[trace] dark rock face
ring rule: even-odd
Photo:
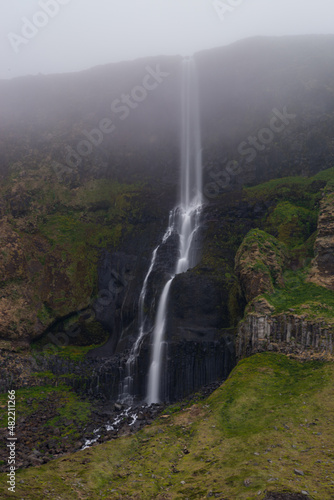
[[[9,204],[11,212],[14,218],[21,217],[27,214],[28,213],[31,200],[30,197],[24,194],[19,194],[14,196],[9,200]]]
[[[202,387],[218,380],[219,381],[225,380],[235,365],[235,358],[234,339],[230,334],[226,333],[221,335],[220,339],[215,340],[189,341],[183,340],[176,342],[167,343],[165,356],[166,362],[163,377],[161,384],[162,394],[162,400],[171,402],[179,400],[197,391]],[[207,332],[203,332],[204,339]]]
[[[171,287],[165,337],[166,341],[164,355],[161,386],[161,397],[163,401],[175,401],[188,395],[204,386],[226,378],[235,364],[234,341],[232,336],[221,332],[221,320],[219,312],[221,294],[217,283],[193,270],[176,276]],[[138,261],[135,257],[117,252],[112,254],[106,253],[101,261],[99,276],[100,297],[106,300],[105,304],[98,299],[94,306],[97,313],[96,317],[111,333],[107,343],[89,353],[88,357],[94,365],[92,378],[87,389],[95,395],[102,394],[109,399],[117,399],[120,383],[125,374],[125,363],[131,348],[138,335],[138,300],[145,274],[142,268],[137,275]],[[177,239],[172,237],[159,248],[154,269],[148,281],[146,302],[147,332],[134,367],[134,392],[138,401],[145,400],[147,388],[147,377],[151,359],[151,339],[157,307],[163,287],[170,274],[174,271],[178,243]]]
[[[111,333],[108,342],[102,347],[95,350],[91,355],[94,356],[109,356],[114,354],[117,346],[122,328],[126,328],[134,319],[136,311],[135,305],[138,297],[138,284],[135,280],[137,257],[120,252],[116,252],[112,254],[106,251],[102,258],[98,271],[98,277],[99,297],[93,305],[96,315],[96,319]]]
[[[161,400],[165,402],[174,402],[182,399],[208,385],[226,379],[235,364],[235,355],[234,338],[229,331],[216,336],[212,335],[212,340],[192,341],[181,340],[165,344],[161,385]],[[109,401],[116,401],[119,395],[120,385],[125,373],[125,364],[127,357],[127,353],[107,357],[93,357],[81,362],[74,362],[54,356],[37,359],[38,369],[44,371],[50,371],[58,377],[62,377],[63,382],[71,386],[80,394]],[[135,365],[134,384],[135,401],[139,403],[145,401],[147,390],[147,377],[151,353],[151,345],[146,337]]]
[[[316,257],[315,257],[310,273],[310,281],[314,283],[325,287],[331,290],[334,290],[334,194],[332,193],[324,198],[321,204],[319,217],[318,220],[318,232],[314,248]]]
[[[167,327],[167,334],[166,336],[168,341],[184,340],[191,341],[212,341],[222,325],[222,319],[219,313],[219,309],[221,298],[221,294],[219,288],[216,283],[207,276],[195,273],[197,271],[189,271],[175,277],[171,287],[170,300],[170,314]]]
[[[172,401],[178,400],[196,391],[202,386],[209,384],[217,380],[225,380],[235,364],[234,336],[222,330],[222,320],[219,309],[221,298],[221,294],[216,282],[208,277],[197,273],[196,269],[176,276],[171,287],[165,337],[166,341],[164,356],[164,366],[161,384],[161,392],[163,400]]]
[[[334,335],[333,328],[327,325],[322,321],[311,321],[292,314],[281,314],[273,316],[262,314],[248,314],[243,322],[239,326],[237,338],[237,355],[238,359],[254,354],[258,352],[271,351],[281,352],[287,354],[291,353],[302,358],[315,357],[324,357],[333,354],[333,343]]]

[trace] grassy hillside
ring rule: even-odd
[[[27,500],[62,499],[200,499],[210,497],[227,500],[264,498],[266,491],[308,492],[314,500],[328,500],[334,497],[334,405],[334,364],[314,362],[302,363],[278,354],[263,353],[244,360],[234,369],[228,380],[207,399],[182,409],[176,406],[169,408],[159,420],[134,435],[120,438],[62,458],[48,464],[18,472],[16,497]],[[6,488],[4,473],[1,478],[0,494],[3,499],[13,498]]]

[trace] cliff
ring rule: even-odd
[[[320,192],[317,230],[311,238],[296,246],[295,231],[287,236],[278,230],[278,237],[282,239],[283,234],[287,249],[285,262],[279,253],[274,254],[272,248],[281,244],[278,240],[273,242],[273,237],[267,235],[261,269],[257,268],[257,273],[244,273],[245,262],[250,262],[254,268],[258,255],[253,251],[259,247],[255,242],[251,248],[247,243],[250,239],[254,239],[254,231],[247,236],[236,255],[236,267],[246,294],[249,289],[256,289],[252,295],[247,295],[247,306],[244,319],[240,322],[237,335],[237,354],[239,358],[263,351],[277,351],[304,359],[316,358],[331,359],[333,355],[334,313],[334,298],[332,284],[333,277],[331,244],[333,239],[332,214],[333,196],[331,192],[333,179],[329,171],[328,182]],[[269,274],[268,267],[262,264],[269,261],[272,269],[280,269],[279,280]],[[316,258],[311,259],[312,249]],[[298,218],[293,222],[298,226]],[[310,252],[307,259],[307,246]]]
[[[315,258],[312,263],[309,276],[309,281],[322,286],[334,291],[334,262],[333,258],[334,242],[334,193],[328,193],[322,201],[318,222],[318,232],[314,248],[315,254]]]
[[[287,253],[283,245],[275,238],[263,231],[259,230],[251,230],[248,234],[239,248],[235,258],[235,270],[247,302],[264,293],[270,293],[274,290],[273,286],[283,286],[283,270],[287,262]]]
[[[0,236],[2,243],[1,261],[0,337],[10,349],[23,350],[28,359],[33,348],[45,354],[47,345],[56,357],[78,347],[87,358],[87,376],[94,395],[103,386],[106,394],[114,396],[124,362],[138,332],[138,298],[153,250],[157,246],[168,222],[168,214],[178,196],[179,162],[181,57],[161,57],[104,66],[76,74],[20,78],[10,82],[0,82],[1,136]],[[166,398],[172,400],[215,380],[224,378],[235,362],[233,343],[234,330],[243,317],[246,304],[261,293],[283,300],[287,269],[301,271],[315,256],[313,250],[319,203],[333,163],[333,36],[254,39],[196,55],[200,89],[205,204],[199,246],[202,255],[197,267],[175,278],[171,291],[166,336],[168,340]],[[177,248],[172,243],[158,254],[156,270],[149,279],[146,312],[152,325],[156,303]],[[142,102],[120,109],[118,100],[149,80],[151,88]],[[139,395],[144,393],[150,338],[145,339],[138,365]],[[33,370],[63,370],[52,358]],[[78,391],[83,388],[73,364],[67,371]],[[314,267],[326,266],[319,239]],[[112,372],[114,379],[112,391],[98,381]],[[106,357],[105,374],[95,365]],[[235,254],[249,232],[239,252],[235,269]],[[258,184],[271,179],[265,186]]]

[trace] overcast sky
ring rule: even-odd
[[[334,34],[334,0],[53,0],[0,0],[0,31],[1,35],[0,54],[0,78],[10,78],[27,74],[71,72],[89,68],[97,65],[155,55],[190,55],[200,50],[229,44],[239,39],[257,35]]]

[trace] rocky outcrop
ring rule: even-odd
[[[0,338],[25,339],[29,336],[29,329],[38,334],[42,331],[37,313],[36,308],[32,307],[33,303],[32,298],[32,291],[26,278],[32,270],[34,265],[34,261],[28,261],[27,256],[27,248],[19,234],[13,230],[12,226],[4,220],[0,223],[0,281],[1,285],[0,308]],[[39,261],[37,261],[35,270],[37,273]]]
[[[214,280],[198,273],[194,269],[175,277],[171,288],[166,326],[160,398],[164,401],[176,401],[198,390],[203,386],[226,378],[235,364],[234,338],[232,334],[221,330],[220,303],[220,291]],[[88,356],[96,365],[93,376],[88,383],[87,390],[93,391],[94,395],[102,394],[108,398],[117,399],[120,383],[125,374],[125,363],[129,352],[138,335],[139,329],[137,317],[138,313],[137,305],[141,282],[134,275],[135,258],[119,253],[106,256],[102,273],[104,286],[112,289],[108,280],[116,275],[119,288],[119,295],[100,316],[107,315],[105,319],[111,330],[110,338],[106,344],[90,352]],[[173,268],[169,264],[174,264],[177,241],[172,241],[167,245],[162,245],[157,255],[156,265],[149,279],[145,304],[147,334],[142,343],[139,354],[135,362],[133,377],[133,389],[137,401],[145,400],[147,389],[147,373],[151,360],[152,344],[152,335],[156,308],[166,277],[166,271],[172,272]]]
[[[250,231],[245,238],[238,251],[235,258],[235,269],[247,302],[249,302],[257,296],[266,293],[272,293],[274,284],[280,287],[284,285],[282,273],[288,259],[284,245],[275,238],[267,233],[258,229]]]
[[[312,263],[312,266],[309,275],[309,281],[327,288],[334,291],[334,192],[326,196],[322,201],[318,221],[318,232],[314,247],[315,254],[316,256]]]
[[[332,298],[330,293],[305,281],[305,271],[300,270],[301,265],[296,265],[299,253],[304,259],[313,237],[305,241],[303,246],[295,244],[293,232],[288,239],[289,249],[275,238],[264,232],[257,229],[249,232],[236,254],[235,268],[247,301],[245,318],[239,323],[236,342],[237,359],[264,351],[275,351],[300,357],[306,359],[315,357],[320,358],[333,357],[334,328],[331,314],[332,308]],[[322,200],[318,224],[318,233],[315,243],[316,257],[308,281],[332,289],[334,271],[333,250],[334,240],[333,195],[331,194]],[[313,225],[309,224],[309,232]],[[296,216],[296,222],[300,222]]]
[[[268,315],[260,314],[248,314],[238,328],[236,350],[238,359],[260,352],[267,351],[281,352],[285,354],[292,354],[305,359],[317,357],[322,358],[332,357],[333,353],[334,331],[333,326],[327,325],[325,321],[312,321],[300,316],[289,314]]]
[[[162,193],[146,186],[121,185],[115,180],[81,182],[80,187],[74,188],[63,179],[57,179],[40,164],[36,165],[28,159],[24,166],[25,190],[22,185],[21,175],[17,173],[18,166],[13,167],[13,177],[0,187],[4,207],[0,212],[0,282],[1,286],[0,305],[0,339],[33,341],[47,331],[64,331],[64,324],[71,318],[79,315],[82,324],[82,312],[91,307],[99,291],[106,289],[108,293],[112,293],[98,276],[99,262],[103,261],[105,253],[111,250],[114,254],[122,246],[130,256],[137,255],[139,263],[136,267],[136,286],[135,295],[139,295],[138,283],[142,281],[144,272],[141,266],[146,264],[142,256],[149,255],[160,228],[157,222],[168,216],[168,211],[172,203],[168,188]],[[101,343],[101,339],[88,334],[86,340],[81,338],[83,345]],[[95,315],[100,323],[109,329],[110,322],[97,311]],[[128,294],[128,303],[133,299],[129,312],[138,299]],[[113,265],[115,274],[113,280],[117,281],[117,257]],[[20,199],[27,210],[18,210]],[[13,213],[13,199],[17,207]],[[22,202],[29,198],[29,205]]]
[[[234,367],[236,362],[235,355],[234,336],[227,332],[222,332],[219,339],[214,340],[188,341],[183,341],[168,343],[166,350],[166,369],[162,379],[163,400],[170,401],[177,401],[197,391],[202,387],[217,381],[222,381],[226,379]]]

